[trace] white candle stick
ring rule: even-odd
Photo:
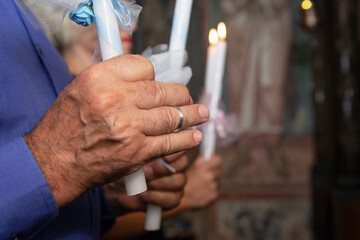
[[[109,1],[110,0],[94,0],[93,5],[96,23],[98,33],[98,37],[103,61],[107,60],[114,57],[122,54],[123,53],[122,49],[122,45],[121,38],[119,33],[119,29],[118,20],[116,15]]]
[[[217,40],[214,33],[217,30],[213,29],[211,30],[209,36],[209,40],[211,45],[208,49],[207,66],[205,85],[205,89],[206,95],[210,96],[210,100],[209,107],[211,113],[210,118],[208,122],[205,126],[203,132],[204,138],[203,142],[201,146],[201,153],[204,157],[205,162],[206,161],[210,160],[211,156],[214,154],[216,145],[216,122],[215,122],[218,110],[218,106],[221,95],[222,89],[222,85],[225,67],[227,46],[226,40],[226,27],[224,23],[219,23],[218,28],[217,34],[220,40],[219,42],[215,41]]]
[[[187,39],[190,20],[193,0],[177,0],[176,3],[175,7],[171,34],[169,51],[173,51],[186,49],[186,45]]]
[[[188,34],[190,20],[193,0],[177,0],[175,7],[171,34],[170,38],[169,51],[184,50],[186,49],[186,46]],[[170,59],[170,66],[173,68],[182,67],[182,63],[185,56],[183,55],[178,58],[174,59]]]
[[[206,72],[205,79],[205,93],[207,97],[213,96],[214,88],[214,77],[216,68],[217,58],[216,60],[217,55],[218,43],[219,39],[216,29],[211,29],[209,33],[209,40],[210,46],[208,47],[207,56]],[[211,108],[211,103],[209,103],[209,108],[211,116],[208,122],[205,126],[203,130],[203,136],[204,134],[203,142],[201,145],[201,153],[206,161],[210,160],[211,156],[213,155],[216,141],[215,128],[215,124],[211,117],[214,115],[214,109]],[[209,99],[212,100],[213,98]]]
[[[218,105],[221,98],[222,89],[223,85],[223,81],[225,69],[226,57],[227,46],[226,37],[226,28],[225,24],[221,22],[221,23],[218,24],[218,30],[217,32],[219,36],[219,43],[217,44],[216,59],[215,69],[212,89],[213,89],[211,101],[210,106],[210,110],[212,115],[212,119],[215,119],[218,111]]]
[[[214,72],[216,67],[216,63],[217,45],[219,41],[218,33],[217,32],[214,28],[210,30],[209,35],[209,41],[210,45],[208,48],[207,53],[207,57],[205,81],[205,89],[206,93],[210,94],[213,90],[213,86]]]
[[[162,212],[162,207],[152,204],[148,204],[147,206],[145,224],[145,230],[148,231],[155,231],[159,230],[161,226]]]
[[[109,1],[110,0],[94,0],[93,4],[98,35],[101,50],[102,58],[104,61],[119,55],[123,54],[121,38],[119,31],[118,19]],[[129,175],[124,178],[126,190],[128,195],[135,195],[143,192],[147,190],[147,186],[143,168]]]
[[[176,3],[174,13],[172,29],[171,33],[169,51],[184,50],[186,49],[186,45],[191,14],[193,0],[177,0]],[[145,225],[145,230],[150,231],[156,231],[160,229],[161,225],[162,208],[159,206],[151,204],[148,204],[147,209]],[[170,59],[170,66],[173,68],[181,68],[184,56],[180,56],[181,59]]]

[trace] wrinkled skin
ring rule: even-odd
[[[183,129],[203,123],[208,120],[209,112],[205,106],[193,104],[187,88],[179,84],[163,83],[155,82],[153,66],[148,60],[139,56],[131,55],[123,55],[92,66],[80,73],[73,82],[64,89],[33,131],[24,137],[47,181],[59,208],[65,206],[89,189],[115,181],[137,170],[152,159],[186,150],[199,145],[202,139],[202,134],[197,130],[187,130],[175,132],[179,122],[179,116],[177,110],[170,106],[180,106],[185,116]]]

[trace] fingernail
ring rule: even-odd
[[[208,118],[210,114],[210,113],[209,109],[205,106],[204,105],[200,105],[198,109],[198,111],[201,117],[204,118]]]
[[[193,137],[196,143],[201,143],[203,139],[203,134],[199,131],[198,131],[194,133]]]

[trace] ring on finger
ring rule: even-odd
[[[184,121],[184,115],[181,109],[180,108],[175,106],[174,108],[177,109],[179,116],[179,123],[176,129],[177,130],[181,129],[183,125]]]

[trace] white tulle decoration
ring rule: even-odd
[[[192,76],[192,69],[188,66],[183,67],[187,61],[188,56],[185,50],[168,51],[168,44],[161,44],[154,47],[153,48],[149,47],[145,49],[142,55],[147,58],[151,61],[154,67],[155,75],[155,80],[160,82],[177,83],[184,85],[187,85],[190,80]],[[171,61],[177,61],[177,64],[170,64]]]

